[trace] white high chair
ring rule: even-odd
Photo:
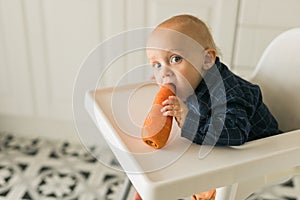
[[[283,33],[273,40],[269,46],[267,47],[260,60],[252,78],[251,81],[260,85],[264,96],[264,100],[272,112],[276,117],[279,123],[281,131],[288,131],[298,129],[300,128],[300,96],[298,90],[300,86],[300,58],[299,54],[300,50],[300,28],[295,28]]]
[[[264,100],[270,110],[277,120],[280,128],[284,133],[277,138],[279,146],[281,140],[299,140],[295,136],[300,134],[300,94],[297,90],[300,88],[300,58],[299,54],[300,50],[300,28],[294,28],[283,33],[274,39],[265,50],[250,80],[251,82],[259,85],[262,91]],[[300,165],[296,165],[289,162],[294,159],[300,161],[299,155],[294,157],[286,153],[286,160],[280,160],[278,157],[278,162],[287,162],[285,168],[287,168],[272,174],[266,174],[252,181],[250,180],[238,184],[234,200],[235,199],[243,199],[260,187],[276,180],[283,180],[295,174],[300,174]],[[264,138],[265,145],[270,145],[268,141],[272,141],[276,137]],[[291,147],[288,142],[286,147],[279,151],[289,150]],[[261,141],[252,141],[253,147],[255,149],[255,143],[259,143]],[[271,169],[273,167],[271,163],[267,164]],[[280,152],[274,150],[274,154],[279,154]],[[297,141],[298,147],[300,146],[300,141]],[[264,153],[257,150],[257,154]],[[225,199],[220,197],[219,197],[219,199]],[[245,144],[246,147],[249,144]]]
[[[164,148],[160,150],[150,150],[137,138],[129,134],[138,130],[126,122],[128,116],[123,113],[130,111],[132,119],[139,120],[145,119],[144,115],[152,102],[151,96],[155,94],[157,90],[156,86],[144,84],[123,86],[119,88],[108,88],[87,92],[85,104],[90,115],[102,133],[130,180],[144,200],[174,200],[218,187],[216,200],[242,200],[263,186],[277,181],[281,181],[300,173],[300,94],[297,90],[300,86],[300,55],[300,27],[286,32],[277,37],[266,49],[251,80],[261,86],[263,92],[264,100],[279,122],[280,127],[285,133],[279,135],[252,141],[237,147],[214,147],[206,157],[199,159],[199,145],[191,145],[173,162],[161,168],[155,164],[163,162],[176,153],[181,145],[185,142],[176,137]],[[132,105],[130,102],[134,102],[134,109],[130,110]],[[123,104],[126,97],[129,103]],[[157,170],[148,170],[152,167]],[[123,195],[122,200],[127,199]],[[120,128],[121,124],[125,129]],[[209,147],[201,146],[205,149]]]

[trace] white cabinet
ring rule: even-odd
[[[10,131],[28,134],[50,136],[56,138],[72,138],[76,137],[74,125],[72,121],[72,94],[74,82],[81,63],[88,54],[101,40],[101,10],[100,1],[96,0],[82,1],[84,0],[48,0],[44,1],[36,0],[0,0],[0,95],[0,131]]]
[[[1,114],[8,114],[47,117],[58,119],[66,119],[70,120],[72,117],[72,96],[73,84],[81,63],[95,45],[100,42],[100,6],[97,0],[82,1],[78,0],[61,1],[55,0],[48,1],[30,0],[0,0],[0,23],[1,27],[0,36],[0,60],[1,64],[0,69],[0,75],[1,79],[0,92],[1,97],[0,110]]]
[[[26,37],[27,33],[25,30],[24,17],[22,13],[22,6],[20,0],[9,0],[11,1],[1,0],[0,3],[0,112],[12,115],[31,115],[34,113],[32,91],[32,81],[29,56],[27,46],[28,42]]]
[[[38,116],[47,117],[58,119],[70,120],[72,116],[72,94],[74,82],[81,63],[95,45],[100,42],[100,25],[99,21],[100,15],[100,6],[98,0],[81,1],[83,0],[53,0],[49,1],[31,0],[25,0],[24,5],[25,23],[27,24],[28,38],[28,49],[31,61],[32,79],[34,85],[35,103],[35,108]]]

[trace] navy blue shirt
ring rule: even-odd
[[[194,91],[195,93],[186,99],[185,103],[189,109],[188,113],[181,131],[181,135],[195,143],[200,144],[223,146],[230,145],[240,145],[248,141],[270,136],[281,133],[279,129],[276,120],[263,102],[261,91],[259,87],[241,78],[233,73],[217,58],[214,66],[210,68],[204,76],[203,79]]]

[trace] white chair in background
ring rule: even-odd
[[[300,47],[300,28],[294,28],[283,33],[274,39],[265,50],[250,80],[251,82],[259,85],[262,90],[264,101],[278,121],[280,130],[284,132],[300,129]],[[236,189],[236,199],[242,199],[246,197],[257,189],[264,185],[276,180],[284,180],[294,174],[300,174],[300,168],[291,163],[290,165],[287,161],[286,170],[272,174],[262,176],[239,185]],[[293,140],[294,135],[287,136],[290,133],[283,133],[284,135],[278,137],[278,145],[280,145],[280,140],[285,139],[289,139]],[[287,155],[287,159],[300,161],[300,156],[295,157]],[[268,140],[273,140],[274,138],[264,138],[265,145],[268,145]],[[286,160],[282,160],[278,159],[278,162],[286,162]],[[253,144],[260,142],[254,140]],[[224,197],[219,197],[220,199],[224,199]],[[273,152],[275,154],[281,152]],[[233,190],[231,194],[235,194]],[[270,168],[273,168],[270,163]],[[298,136],[300,133],[298,130]],[[298,143],[300,147],[300,141]],[[258,151],[257,153],[263,153]],[[288,150],[289,146],[286,147]]]
[[[116,127],[116,119],[111,117],[114,112],[122,115],[123,112],[118,112],[119,107],[112,111],[111,102],[113,89],[107,89],[89,92],[86,98],[86,108],[102,133],[106,134],[106,138],[111,143],[121,147],[126,151],[120,151],[115,149],[114,153],[123,167],[138,168],[141,173],[126,173],[130,180],[137,190],[145,200],[172,200],[217,187],[217,200],[242,200],[260,188],[275,181],[285,180],[289,177],[300,173],[300,91],[300,40],[300,28],[288,31],[275,38],[263,54],[251,81],[260,85],[264,100],[279,122],[280,128],[284,133],[282,134],[249,142],[239,147],[215,147],[205,159],[197,159],[199,151],[198,145],[192,145],[172,164],[164,168],[151,172],[143,171],[147,163],[140,161],[138,155],[130,152],[140,148],[138,139],[130,137]],[[122,95],[135,88],[128,86],[120,89]],[[167,150],[161,152],[163,154],[174,153],[175,148],[171,145]],[[159,152],[156,160],[160,160]]]
[[[299,93],[300,85],[300,28],[295,28],[283,33],[273,40],[269,46],[265,50],[251,79],[252,82],[259,84],[263,92],[264,100],[279,122],[280,128],[283,131],[288,131],[298,129],[300,128],[300,91]]]

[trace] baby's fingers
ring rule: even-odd
[[[164,101],[162,103],[163,106],[170,104],[178,104],[178,101],[176,96],[169,96],[168,99],[167,99]]]
[[[162,113],[173,110],[174,108],[174,106],[170,104],[169,104],[165,106],[161,109],[161,112],[164,112]]]
[[[180,117],[181,113],[180,110],[171,110],[163,112],[163,115],[166,116]]]

